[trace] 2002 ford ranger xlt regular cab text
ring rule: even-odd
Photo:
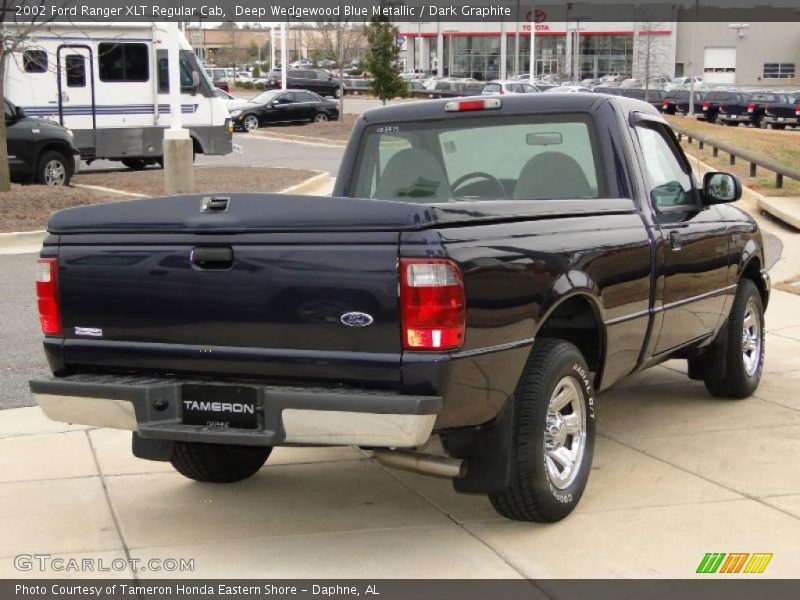
[[[191,195],[67,209],[52,215],[37,271],[37,292],[46,353],[53,375],[29,383],[43,411],[54,420],[132,430],[135,456],[170,461],[179,472],[201,482],[235,482],[255,474],[279,445],[355,445],[372,450],[383,464],[451,478],[457,491],[487,493],[498,512],[512,519],[555,522],[573,511],[586,485],[592,459],[598,406],[595,395],[626,376],[671,358],[688,359],[690,378],[703,380],[710,393],[721,398],[745,398],[758,387],[764,360],[764,311],[770,297],[761,236],[752,218],[728,204],[740,198],[741,184],[728,173],[707,173],[699,185],[669,126],[650,105],[635,100],[599,95],[541,94],[410,103],[368,111],[357,121],[331,198],[269,194]],[[437,433],[447,456],[426,453],[425,444]]]

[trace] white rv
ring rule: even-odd
[[[171,125],[167,48],[168,35],[162,23],[118,23],[100,24],[54,23],[37,31],[6,65],[5,92],[7,99],[25,110],[26,115],[52,119],[74,132],[74,142],[85,161],[100,159],[119,160],[135,170],[162,161],[163,130]],[[185,38],[180,34],[181,121],[193,137],[195,153],[225,155],[232,151],[232,126],[229,113]]]

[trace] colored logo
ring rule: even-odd
[[[696,570],[697,573],[706,574],[728,574],[745,573],[750,574],[763,573],[774,555],[770,553],[706,553]]]

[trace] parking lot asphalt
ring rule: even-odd
[[[313,146],[264,138],[244,133],[234,133],[233,142],[241,147],[241,153],[234,152],[224,156],[212,156],[198,155],[195,162],[197,166],[223,167],[227,166],[248,167],[281,167],[297,169],[308,169],[326,171],[335,177],[337,173],[344,149],[317,145]],[[81,172],[98,171],[127,170],[117,161],[96,160],[89,165],[81,163]]]

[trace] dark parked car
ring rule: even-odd
[[[796,128],[800,125],[800,97],[792,96],[788,94],[780,94],[780,101],[766,104],[762,121],[758,124],[763,127],[770,127],[774,129],[783,129],[788,126],[792,126]]]
[[[321,122],[339,119],[339,101],[326,99],[312,92],[305,90],[295,90],[283,92],[278,90],[268,90],[251,99],[248,103],[231,111],[231,117],[236,129],[251,132],[262,126],[279,123],[298,122]]]
[[[764,119],[766,112],[767,106],[772,105],[788,104],[794,101],[793,95],[782,93],[763,91],[751,93],[747,106],[747,112],[750,118],[750,123],[757,128],[766,127],[767,124]]]
[[[51,217],[37,270],[38,305],[51,375],[29,383],[43,412],[54,420],[131,430],[135,456],[170,462],[182,475],[202,482],[232,483],[257,474],[276,445],[362,446],[384,465],[452,478],[457,491],[487,494],[499,514],[517,520],[551,522],[564,518],[577,506],[590,475],[598,420],[604,408],[596,395],[630,375],[673,358],[688,360],[688,377],[702,380],[712,396],[742,399],[757,390],[764,366],[765,312],[770,292],[761,233],[754,219],[730,204],[741,196],[741,185],[731,174],[710,171],[699,183],[668,124],[650,104],[623,97],[546,93],[402,103],[365,112],[356,122],[331,196],[292,196],[265,193],[197,194],[102,204],[59,211]],[[437,433],[447,456],[419,450]],[[240,489],[259,494],[268,485]]]
[[[696,116],[700,120],[706,120],[712,123],[722,124],[724,122],[739,122],[739,118],[743,115],[747,115],[747,94],[742,92],[722,90],[715,90],[707,93],[701,105],[702,111]]]
[[[662,109],[662,102],[665,96],[666,92],[662,90],[655,89],[633,88],[623,88],[621,96],[646,101],[659,111]]]
[[[12,182],[33,182],[41,184],[57,186],[68,185],[75,171],[76,162],[79,158],[79,151],[74,144],[72,134],[69,130],[52,121],[46,119],[27,117],[22,109],[5,99],[5,119],[7,140],[8,163]]]
[[[338,98],[341,96],[341,85],[339,81],[323,70],[305,69],[287,69],[287,81],[286,85],[287,89],[298,89],[307,90],[323,96],[327,96]],[[271,72],[266,85],[267,89],[278,89],[282,88],[282,72],[278,69]]]
[[[689,113],[690,107],[690,94],[689,90],[680,90],[677,89],[667,92],[662,102],[662,113],[673,115],[677,114],[684,115]],[[698,91],[693,93],[693,98],[694,110],[696,113],[702,110],[702,103],[705,97],[705,92]]]
[[[437,81],[433,89],[428,89],[428,98],[439,98],[456,97],[472,95],[480,95],[484,88],[484,84],[479,82],[446,81]]]

